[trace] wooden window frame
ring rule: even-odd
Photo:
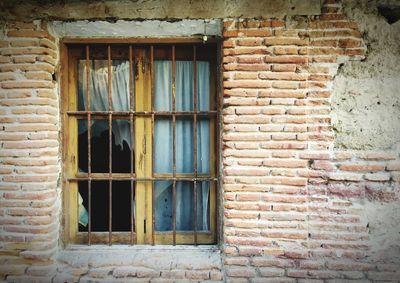
[[[77,67],[78,58],[83,56],[78,52],[74,52],[74,46],[85,46],[101,44],[105,44],[108,48],[109,55],[112,46],[121,45],[129,47],[130,55],[129,59],[132,68],[132,57],[141,59],[144,48],[151,49],[151,64],[150,71],[144,72],[138,72],[139,80],[135,84],[135,93],[142,93],[142,95],[133,95],[135,106],[133,112],[154,113],[152,104],[153,91],[152,87],[153,75],[153,47],[162,44],[173,47],[188,44],[201,44],[201,40],[196,38],[162,39],[158,38],[110,39],[82,39],[66,38],[60,42],[61,58],[61,98],[63,177],[63,200],[64,212],[63,216],[64,242],[74,244],[153,244],[165,244],[169,245],[182,244],[216,244],[217,240],[218,183],[219,131],[219,107],[217,91],[218,80],[217,67],[217,57],[218,43],[215,39],[209,42],[214,45],[215,54],[210,56],[211,75],[210,94],[210,109],[215,109],[215,113],[210,124],[210,174],[209,178],[210,198],[210,232],[193,231],[187,232],[179,231],[155,232],[155,227],[153,214],[154,200],[152,195],[154,178],[161,177],[173,179],[186,178],[200,178],[202,177],[182,174],[153,174],[153,154],[144,154],[145,166],[141,167],[135,162],[135,174],[122,174],[112,173],[113,176],[132,181],[135,178],[146,180],[135,182],[135,232],[78,232],[78,180],[87,180],[87,174],[78,173],[77,140],[77,116],[72,114],[77,111],[77,84],[78,80]],[[152,145],[154,141],[154,114],[150,116],[134,116],[134,126],[135,160],[139,160],[144,152],[153,152]],[[105,179],[112,176],[107,173],[103,174],[100,173],[89,175],[89,180]],[[146,68],[144,60],[138,60],[136,68]],[[131,123],[134,114],[130,111],[130,119]],[[151,141],[143,143],[146,139]],[[142,148],[145,143],[146,149]]]

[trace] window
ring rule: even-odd
[[[67,40],[62,44],[63,82],[63,138],[64,178],[65,236],[67,242],[93,244],[97,243],[152,244],[211,244],[216,242],[217,168],[217,139],[216,58],[216,43],[203,44],[194,40],[170,43],[165,42],[128,44],[120,42],[97,43]]]

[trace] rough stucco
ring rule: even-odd
[[[362,204],[365,215],[364,221],[368,224],[370,241],[370,261],[375,262],[400,263],[399,253],[400,255],[400,218],[398,217],[400,214],[400,202],[385,203],[371,202],[368,201]]]
[[[366,60],[362,62],[348,62],[341,67],[334,81],[333,92],[333,124],[336,134],[335,146],[339,148],[364,149],[382,149],[389,148],[400,141],[400,81],[399,77],[400,69],[400,20],[390,26],[382,16],[378,14],[377,1],[345,1],[345,11],[349,17],[355,19],[364,33],[364,38],[368,48]]]
[[[319,0],[265,0],[261,1],[239,0],[235,1],[207,0],[196,1],[188,0],[180,0],[154,1],[144,0],[130,1],[126,0],[122,1],[114,1],[110,0],[106,1],[58,1],[40,0],[20,1],[0,1],[0,19],[21,19],[25,20],[42,18],[51,19],[75,20],[84,19],[167,19],[203,18],[252,17],[282,17],[286,15],[318,15],[321,11],[321,5]]]

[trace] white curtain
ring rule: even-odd
[[[156,162],[154,166],[155,173],[172,173],[173,161],[173,128],[171,119],[157,119],[155,123],[155,145],[154,152]],[[194,173],[193,119],[177,119],[176,126],[176,173]],[[192,61],[176,61],[175,75],[176,91],[176,111],[193,111],[194,87],[194,69]],[[172,111],[172,61],[155,61],[154,106],[155,111]],[[193,230],[194,205],[193,182],[176,182],[176,230]],[[161,231],[172,230],[172,181],[155,182],[156,218],[156,230]],[[197,126],[197,168],[199,174],[210,174],[210,169],[209,163],[210,149],[209,121],[198,119]],[[208,111],[210,106],[209,95],[210,75],[208,62],[196,62],[197,82],[197,110]],[[208,200],[209,196],[209,182],[197,182],[197,230],[208,230],[209,208]]]
[[[91,111],[108,111],[108,60],[90,60],[90,73],[89,84],[91,103]],[[129,83],[129,61],[113,60],[111,68],[112,78],[112,111],[129,111],[130,106]],[[123,147],[124,140],[131,150],[133,139],[130,138],[130,126],[128,120],[113,120],[113,127],[112,131],[115,139],[115,144]],[[86,78],[87,76],[85,60],[79,60],[78,110],[87,110],[86,92],[87,88]],[[103,123],[99,120],[93,120],[91,127],[93,137],[99,137],[103,131],[108,131],[108,123]],[[79,135],[87,130],[87,123],[79,123]]]

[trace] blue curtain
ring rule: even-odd
[[[176,173],[194,173],[194,167],[193,159],[197,157],[197,168],[199,174],[210,174],[209,162],[210,150],[209,120],[197,120],[197,156],[194,158],[193,119],[177,119],[176,126]],[[157,119],[155,123],[155,146],[154,150],[156,162],[154,166],[155,173],[172,173],[173,159],[173,134],[172,119]],[[176,111],[194,111],[194,96],[193,92],[194,86],[194,67],[192,61],[176,61],[175,71],[176,97]],[[172,61],[155,61],[154,106],[155,111],[172,111]],[[176,230],[193,230],[194,208],[193,182],[176,182]],[[156,231],[167,231],[172,230],[172,182],[167,181],[155,183],[156,216]],[[197,82],[197,111],[209,111],[210,107],[209,95],[210,77],[208,62],[196,62]],[[209,182],[197,182],[197,230],[209,230],[209,202]]]

